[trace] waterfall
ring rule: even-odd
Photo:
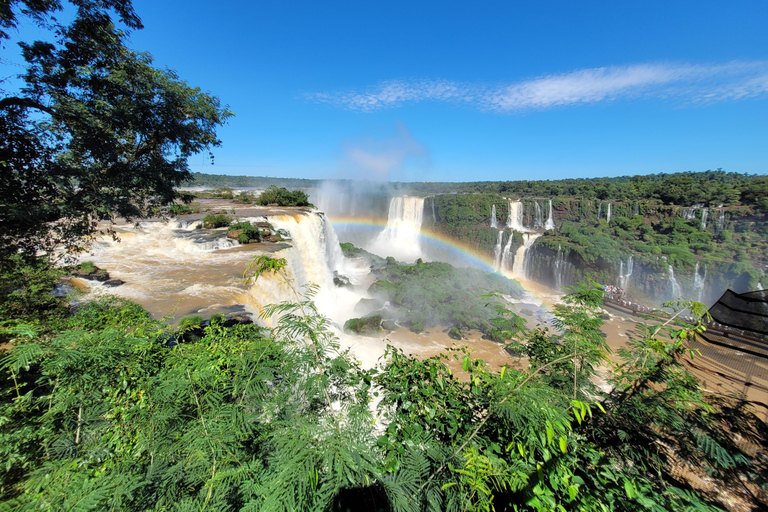
[[[526,231],[523,225],[523,204],[519,201],[510,201],[509,204],[509,214],[507,222],[507,227],[519,232],[523,232]]]
[[[567,254],[562,249],[560,245],[558,245],[558,250],[554,265],[554,271],[555,285],[558,290],[569,284],[570,271],[572,266],[567,260]]]
[[[553,230],[555,229],[555,225],[553,219],[553,212],[552,201],[550,198],[549,203],[548,215],[544,228],[547,230]]]
[[[542,235],[538,233],[522,233],[523,243],[517,250],[515,255],[511,273],[514,277],[525,278],[527,268],[526,263],[526,257],[529,249],[533,244],[537,238]]]
[[[496,204],[492,205],[491,214],[491,222],[490,227],[495,229],[498,228],[498,224],[496,214],[496,209],[495,205]]]
[[[494,249],[494,269],[497,271],[501,269],[502,246],[503,236],[504,231],[499,229],[496,243]]]
[[[599,203],[598,214],[598,221],[601,218],[602,214],[602,203]]]
[[[640,214],[639,211],[639,202],[636,202],[634,206],[634,216],[636,216]]]
[[[718,235],[723,230],[725,221],[725,212],[724,208],[720,209],[716,224],[716,229],[715,234]]]
[[[706,230],[707,221],[708,215],[708,210],[709,209],[705,208],[702,210],[701,223],[701,230]]]
[[[534,229],[538,229],[543,228],[544,225],[542,211],[541,207],[537,201],[534,202],[535,208],[535,213],[534,226],[533,224]]]
[[[630,256],[627,262],[626,274],[624,268],[624,264],[622,260],[620,260],[619,285],[626,292],[629,283],[629,279],[632,275],[633,269],[633,256]]]
[[[706,276],[706,266],[703,270],[703,275],[699,270],[699,262],[696,262],[694,273],[694,291],[696,295],[696,300],[700,302],[702,299]]]
[[[668,281],[671,287],[672,299],[676,299],[680,298],[682,294],[681,289],[675,277],[673,268],[671,264],[668,267]]]
[[[607,223],[610,223],[611,218],[612,214],[612,203],[609,202],[607,205],[607,212],[606,217]]]
[[[387,224],[370,247],[370,251],[383,257],[390,256],[404,260],[413,261],[422,256],[419,236],[423,218],[424,198],[402,196],[392,198],[390,202]]]
[[[512,230],[510,234],[506,244],[504,247],[500,266],[500,270],[503,271],[509,268],[512,260],[511,247],[514,238]]]

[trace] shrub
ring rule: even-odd
[[[89,261],[85,261],[80,264],[80,271],[86,274],[92,274],[96,272],[97,268],[94,263]]]
[[[288,189],[271,185],[258,196],[257,203],[264,206],[274,204],[280,206],[313,206],[308,202],[308,197],[303,191],[289,191]]]
[[[231,219],[227,215],[221,214],[208,214],[202,219],[203,227],[208,228],[215,228],[226,227],[230,225]]]
[[[192,213],[192,209],[188,205],[182,204],[172,204],[169,209],[169,215],[174,216],[183,215]]]
[[[187,315],[180,320],[178,328],[181,331],[193,330],[201,326],[203,319],[200,315]]]

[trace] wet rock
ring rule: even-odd
[[[95,266],[96,270],[92,272],[86,272],[78,268],[74,269],[71,276],[83,279],[96,281],[103,282],[110,280],[110,277],[107,271],[99,268]]]
[[[236,325],[243,325],[252,324],[253,320],[247,315],[237,315],[226,319],[222,325],[225,327],[232,327]]]
[[[118,279],[110,279],[106,281],[103,282],[104,286],[111,287],[116,287],[124,284],[126,283],[122,280]]]
[[[461,332],[456,327],[452,327],[452,328],[448,330],[447,334],[450,338],[455,340],[459,340],[463,339],[463,336]]]
[[[364,316],[380,308],[382,303],[375,299],[363,298],[354,306],[354,311],[356,314]]]
[[[393,331],[397,329],[398,327],[396,323],[392,320],[386,319],[381,321],[381,328],[384,330],[389,331]]]
[[[350,279],[343,275],[337,273],[339,272],[334,271],[334,276],[333,280],[334,284],[338,287],[352,287]]]
[[[227,238],[233,239],[237,240],[242,233],[244,233],[244,229],[238,229],[236,230],[231,230],[227,232]]]
[[[381,314],[374,314],[360,318],[353,318],[344,323],[344,330],[348,332],[364,336],[377,336],[381,333],[382,319]]]

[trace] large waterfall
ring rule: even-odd
[[[544,227],[542,208],[537,201],[534,202],[535,210],[535,216],[533,225],[534,229],[539,229]]]
[[[510,201],[509,204],[509,213],[507,223],[507,227],[519,232],[524,232],[525,230],[523,223],[523,206],[522,202],[518,201]]]
[[[503,235],[504,231],[499,229],[496,243],[494,247],[494,270],[498,271],[501,269],[502,259],[502,247]]]
[[[550,198],[549,202],[549,206],[548,215],[544,228],[547,230],[554,230],[555,226],[553,218],[553,212],[552,201]]]
[[[703,268],[703,272],[700,273],[700,267],[699,262],[696,262],[694,272],[694,291],[696,295],[696,300],[700,302],[702,299],[705,284],[706,276],[706,267]]]
[[[558,245],[558,250],[554,265],[554,279],[556,288],[560,289],[570,284],[570,274],[573,266],[567,259],[568,254],[562,250],[562,246]]]
[[[526,256],[528,251],[535,241],[535,240],[542,235],[538,233],[522,233],[523,243],[517,250],[515,255],[511,273],[513,277],[526,278]]]
[[[422,256],[419,236],[423,218],[424,198],[402,196],[392,198],[390,202],[387,225],[370,247],[370,251],[383,257],[391,256],[404,261],[414,261]]]
[[[701,223],[701,228],[702,230],[706,230],[708,214],[708,209],[706,208],[702,210]]]
[[[625,272],[624,264],[622,260],[620,260],[619,285],[626,292],[629,283],[629,279],[632,275],[634,263],[633,262],[633,256],[630,256],[627,262],[626,270]]]
[[[511,246],[514,239],[513,232],[510,232],[510,234],[506,244],[504,247],[501,260],[500,266],[500,270],[503,271],[511,267],[510,266],[512,261]]]
[[[495,229],[498,228],[498,223],[496,213],[496,209],[495,205],[496,204],[492,205],[491,214],[491,220],[490,227]]]
[[[668,267],[668,281],[670,285],[671,289],[671,293],[672,299],[676,299],[680,298],[682,294],[681,289],[676,279],[674,274],[674,270],[671,264]]]

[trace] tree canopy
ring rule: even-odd
[[[5,178],[0,186],[0,251],[5,255],[20,252],[30,254],[60,245],[76,250],[83,242],[82,236],[93,231],[100,220],[141,217],[152,213],[156,207],[184,197],[174,188],[192,178],[187,166],[187,156],[206,151],[221,144],[214,131],[233,114],[215,97],[183,82],[174,71],[154,68],[151,55],[130,50],[125,43],[127,32],[115,25],[114,13],[126,29],[138,29],[142,26],[129,1],[120,0],[72,0],[76,13],[70,23],[60,23],[52,15],[63,8],[60,2],[44,0],[6,3],[0,10],[0,39],[10,39],[10,30],[26,19],[50,29],[50,41],[18,42],[26,68],[20,89],[0,91],[0,126],[5,136],[0,142],[0,160]]]

